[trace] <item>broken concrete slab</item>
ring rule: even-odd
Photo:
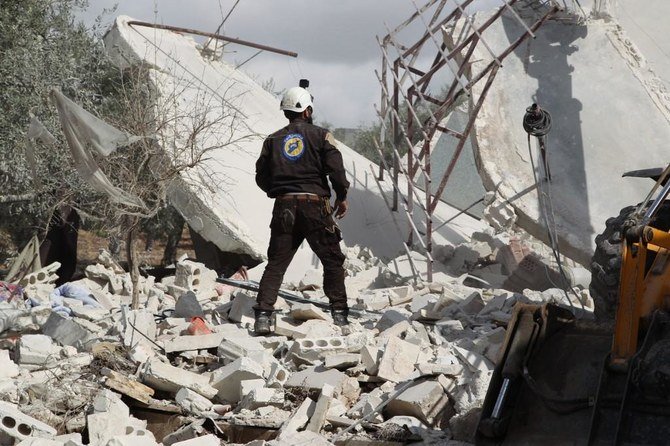
[[[213,403],[210,400],[195,392],[187,388],[181,388],[177,393],[174,400],[185,410],[196,415],[201,415],[205,412],[212,410]]]
[[[353,403],[358,397],[360,393],[360,388],[358,383],[355,378],[352,378],[337,370],[333,369],[327,369],[322,366],[309,367],[301,371],[292,373],[285,384],[286,388],[297,387],[301,387],[310,390],[319,390],[323,388],[324,384],[330,384],[335,390],[335,395],[344,399],[345,405],[349,402]]]
[[[245,396],[241,400],[238,407],[250,410],[254,410],[263,407],[273,406],[275,407],[282,408],[285,403],[285,395],[283,389],[261,387],[253,389]]]
[[[315,305],[310,303],[294,303],[291,308],[291,317],[296,320],[300,320],[304,321],[312,319],[317,319],[327,321],[332,321],[330,315]]]
[[[439,413],[445,408],[448,403],[448,397],[443,388],[437,381],[428,381],[420,382],[411,386],[391,401],[386,407],[386,411],[392,416],[401,415],[407,415],[416,417],[427,424],[432,426]]]
[[[211,376],[210,381],[211,386],[217,390],[217,398],[222,401],[231,402],[239,402],[242,397],[240,390],[240,382],[252,379],[262,379],[264,374],[263,367],[254,361],[245,357],[237,359],[229,364],[214,371]]]
[[[196,295],[193,291],[188,291],[180,296],[177,300],[175,307],[174,317],[190,319],[194,317],[204,317],[204,311]],[[179,284],[175,282],[175,284],[179,286]]]
[[[262,363],[266,352],[265,348],[259,342],[253,338],[247,337],[230,337],[226,336],[218,346],[217,351],[218,356],[223,359],[224,363],[228,363],[244,357],[249,358],[257,362]]]
[[[319,433],[326,419],[327,413],[334,395],[334,387],[325,383],[321,390],[321,393],[317,401],[314,411],[314,413],[309,422],[305,430],[317,433]]]
[[[379,366],[377,376],[385,380],[395,382],[400,382],[408,378],[413,372],[421,350],[419,346],[402,340],[396,337],[391,337],[384,350]]]
[[[218,392],[218,390],[209,385],[209,376],[198,374],[164,363],[157,359],[149,359],[140,369],[140,374],[144,383],[155,389],[175,394],[183,387],[190,389],[209,399],[213,398]]]
[[[95,338],[99,329],[97,325],[83,319],[66,317],[53,311],[41,329],[42,333],[48,336],[62,345],[74,346],[80,350],[83,349],[85,344]]]
[[[218,347],[226,336],[226,333],[222,332],[215,332],[210,334],[198,335],[177,336],[168,340],[162,341],[162,345],[166,353],[212,349]]]
[[[281,427],[279,437],[282,437],[289,433],[295,432],[304,427],[312,416],[317,403],[307,397],[293,412],[289,418]]]
[[[23,335],[17,343],[17,360],[20,365],[36,365],[42,367],[51,367],[55,366],[60,357],[61,348],[55,345],[50,337],[45,335]]]

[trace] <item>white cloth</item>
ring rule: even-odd
[[[145,208],[145,205],[141,199],[113,185],[97,164],[87,146],[91,146],[105,157],[117,149],[141,139],[140,137],[130,135],[108,124],[89,113],[55,89],[51,91],[59,113],[60,121],[78,172],[96,191],[107,194],[112,201],[131,207]]]

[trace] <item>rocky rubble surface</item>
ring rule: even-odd
[[[544,277],[561,277],[540,246],[523,236],[478,233],[468,244],[436,248],[436,272],[431,283],[414,278],[406,256],[385,263],[361,247],[346,248],[347,285],[351,308],[350,327],[332,326],[321,286],[321,271],[307,271],[301,282],[286,287],[290,294],[278,298],[275,335],[257,338],[252,331],[255,293],[216,282],[217,274],[196,261],[182,260],[176,266],[175,274],[157,281],[151,276],[141,279],[140,309],[130,309],[130,276],[103,251],[97,264],[86,268],[86,278],[55,288],[53,266],[43,274],[31,274],[15,292],[0,299],[0,445],[71,446],[86,444],[100,446],[142,445],[191,446],[230,444],[264,445],[379,444],[460,444],[471,440],[492,371],[506,334],[506,325],[516,302],[555,302],[567,305],[566,294],[574,307],[588,313],[593,307],[587,290],[570,293],[536,283],[538,274],[524,273],[524,266],[547,268]],[[576,265],[566,263],[575,278],[584,274]]]

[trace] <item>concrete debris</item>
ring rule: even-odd
[[[412,284],[357,247],[346,249],[348,267],[354,276],[346,279],[353,310],[346,331],[333,325],[329,312],[322,308],[321,271],[308,271],[300,284],[287,286],[289,292],[317,299],[312,303],[281,300],[274,335],[260,338],[252,333],[254,294],[238,290],[221,293],[213,272],[197,262],[179,261],[175,275],[160,280],[142,279],[139,310],[129,310],[128,274],[106,256],[86,269],[87,279],[76,281],[99,306],[64,297],[62,306],[54,307],[48,291],[30,301],[41,302],[38,306],[19,301],[1,302],[5,316],[0,330],[18,334],[16,342],[4,342],[0,351],[0,397],[19,406],[1,403],[0,413],[16,421],[0,427],[9,437],[27,444],[82,445],[81,437],[56,437],[56,432],[77,435],[86,430],[90,445],[219,445],[219,431],[205,419],[239,430],[255,428],[258,445],[323,444],[343,430],[351,427],[355,444],[367,444],[366,432],[372,424],[378,429],[403,429],[420,437],[449,441],[470,439],[515,304],[552,302],[567,305],[563,290],[531,282],[522,274],[529,255],[551,270],[553,261],[536,249],[536,242],[524,235],[480,233],[459,246],[442,246],[439,266],[433,282]],[[172,420],[168,431],[133,417],[145,410],[164,414]],[[569,296],[573,305],[590,312],[594,304],[587,291],[577,288]],[[278,430],[276,439],[268,442],[259,435],[267,429]],[[487,287],[485,283],[512,284],[509,289]],[[402,257],[390,262],[402,266]],[[31,398],[22,396],[29,389]]]

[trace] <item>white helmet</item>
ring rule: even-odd
[[[312,96],[307,90],[301,87],[292,87],[286,91],[281,101],[280,108],[281,111],[303,112],[307,107],[312,106]]]

